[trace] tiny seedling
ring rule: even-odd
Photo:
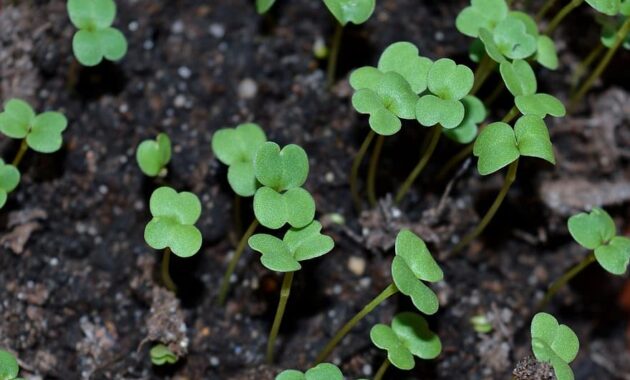
[[[297,370],[285,370],[276,376],[275,380],[343,380],[344,378],[340,369],[332,363],[322,363],[308,370],[304,373]]]
[[[574,375],[569,365],[575,358],[579,350],[579,340],[575,333],[567,326],[563,324],[559,324],[555,317],[549,314],[541,312],[535,315],[531,324],[532,348],[534,355],[538,361],[549,363],[553,367],[557,380],[574,380]]]
[[[324,3],[329,10],[339,23],[344,26],[348,23],[361,24],[367,21],[375,10],[375,0],[323,0]]]
[[[234,128],[226,128],[218,130],[212,137],[212,150],[219,161],[228,166],[228,181],[234,192],[240,196],[248,197],[253,195],[259,186],[254,170],[254,158],[257,151],[267,140],[266,135],[259,125],[252,123],[241,124]]]
[[[18,169],[14,166],[9,164],[5,164],[1,158],[0,160],[0,209],[5,205],[8,197],[8,194],[14,190],[18,185],[20,181],[20,173]]]
[[[470,322],[474,330],[479,333],[485,334],[489,333],[493,330],[493,326],[485,315],[481,314],[482,315],[477,315],[470,318]]]
[[[460,100],[464,107],[464,117],[461,123],[453,129],[442,129],[442,133],[450,139],[461,144],[468,144],[475,140],[477,136],[479,128],[479,124],[483,122],[487,116],[487,111],[482,101],[476,97],[471,95],[468,95]]]
[[[49,111],[36,115],[30,105],[23,101],[18,99],[11,99],[5,105],[4,111],[0,115],[0,132],[11,138],[18,139],[24,139],[28,147],[37,152],[44,153],[52,153],[60,149],[62,142],[62,132],[67,128],[67,120],[65,116],[58,112]]]
[[[68,0],[67,9],[71,21],[78,30],[74,35],[72,43],[74,55],[83,66],[97,66],[104,58],[111,61],[117,61],[124,57],[127,51],[127,42],[125,37],[118,29],[111,27],[116,14],[116,5],[113,0]]]
[[[14,355],[9,352],[4,350],[0,350],[0,380],[23,380],[22,378],[18,378],[19,368],[18,362]]]
[[[152,177],[159,176],[164,176],[166,173],[165,167],[170,162],[171,156],[171,140],[164,132],[157,135],[156,140],[146,140],[140,143],[136,152],[136,160],[142,172],[146,175]]]
[[[414,356],[423,359],[428,360],[436,358],[441,353],[442,345],[440,339],[434,332],[430,330],[427,322],[421,315],[411,312],[404,312],[396,315],[392,320],[391,327],[384,324],[378,324],[372,327],[370,333],[370,337],[374,345],[387,352],[387,358],[384,364],[375,376],[375,380],[381,379],[389,363],[402,370],[412,370],[415,366]]]
[[[150,353],[151,360],[153,364],[159,366],[176,363],[178,359],[176,355],[166,346],[163,344],[156,344],[151,348]]]

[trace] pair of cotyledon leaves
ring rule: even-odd
[[[19,368],[18,362],[14,355],[9,352],[4,350],[0,350],[0,380],[22,380],[22,378],[18,378]]]
[[[375,5],[375,0],[323,0],[326,6],[340,24],[345,26],[348,23],[361,24],[368,20],[374,11]],[[276,0],[256,0],[256,6],[258,13],[262,14],[267,12],[272,7]]]
[[[148,245],[155,249],[170,248],[175,255],[182,257],[190,257],[197,253],[201,247],[202,241],[202,235],[195,225],[201,214],[201,203],[195,194],[188,192],[177,192],[169,187],[160,187],[153,192],[150,199],[150,211],[153,219],[145,226],[144,237]]]
[[[427,360],[436,358],[440,354],[442,347],[440,339],[434,332],[430,330],[427,322],[421,315],[411,312],[404,312],[398,314],[394,317],[390,326],[383,324],[378,324],[372,327],[370,334],[372,342],[379,348],[387,351],[387,355],[390,362],[396,367],[403,370],[410,370],[414,368],[415,364],[414,356]]]
[[[377,67],[366,66],[354,71],[350,78],[350,83],[355,91],[351,102],[358,113],[370,114],[369,123],[371,128],[377,133],[383,135],[392,135],[398,132],[402,126],[401,119],[411,120],[415,118],[424,126],[432,126],[440,123],[445,129],[452,129],[460,126],[465,116],[465,107],[462,100],[473,86],[474,78],[472,71],[464,65],[459,65],[449,59],[440,59],[434,62],[419,55],[418,47],[408,42],[397,42],[385,49],[380,58]]]
[[[547,313],[542,312],[535,315],[531,324],[532,350],[537,360],[544,362],[550,363],[558,380],[573,380],[574,376],[572,370],[569,365],[575,358],[579,350],[579,341],[575,333],[567,326],[563,324],[559,324],[555,317]]]
[[[0,158],[0,209],[5,205],[9,194],[11,192],[16,188],[20,181],[20,173],[18,169],[12,165],[3,163],[5,162]]]
[[[127,53],[127,42],[123,34],[117,29],[111,26],[114,20],[116,13],[116,5],[113,0],[68,0],[67,5],[67,9],[71,22],[79,29],[75,34],[72,42],[74,55],[80,63],[86,66],[94,66],[100,63],[104,58],[108,60],[115,61],[121,59]]]
[[[150,355],[152,363],[159,366],[167,364],[173,364],[177,362],[178,358],[168,347],[163,344],[156,344],[150,351]]]
[[[42,153],[51,153],[59,150],[62,144],[62,132],[67,128],[67,120],[65,116],[58,112],[49,111],[36,115],[28,103],[18,99],[11,99],[6,104],[4,110],[0,115],[0,132],[11,138],[20,139],[25,139],[28,146],[35,151]]]
[[[297,370],[285,370],[276,376],[275,380],[343,380],[344,378],[343,374],[339,368],[333,364],[329,363],[322,363],[308,370],[304,373]]]
[[[171,159],[171,140],[164,132],[157,135],[156,140],[146,140],[139,144],[136,153],[136,160],[142,172],[148,176],[154,177],[161,173]]]
[[[568,223],[568,228],[571,235],[581,246],[594,251],[595,257],[598,263],[607,271],[616,275],[621,275],[625,273],[630,259],[630,238],[617,235],[617,230],[614,221],[606,211],[600,208],[595,208],[589,213],[580,213],[569,218]]]
[[[479,38],[487,54],[495,61],[500,63],[508,59],[524,59],[536,54],[536,60],[545,67],[552,69],[556,69],[558,65],[557,53],[553,41],[547,36],[539,34],[536,22],[526,13],[515,11],[510,11],[505,0],[472,0],[470,6],[463,9],[456,19],[456,27],[462,33],[470,37]],[[477,50],[482,47],[479,42],[471,44],[473,58],[482,56]]]

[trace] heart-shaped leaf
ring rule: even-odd
[[[538,26],[535,20],[528,14],[524,12],[518,11],[510,11],[507,18],[515,19],[521,21],[525,25],[527,33],[528,34],[537,38],[539,35]]]
[[[500,72],[503,80],[507,88],[514,96],[535,94],[537,89],[537,81],[533,70],[527,61],[518,59],[512,62],[506,61],[500,63]]]
[[[456,127],[462,123],[465,115],[465,108],[462,102],[458,100],[444,100],[434,95],[428,94],[419,98],[416,105],[416,118],[421,125],[428,127],[439,124],[446,129],[451,129]]]
[[[10,99],[5,105],[4,111],[0,115],[0,131],[10,138],[19,139],[25,138],[30,130],[31,125],[36,116],[32,108],[24,101],[17,99]]]
[[[611,16],[616,16],[620,11],[620,6],[621,4],[619,0],[585,0],[589,5],[599,12]]]
[[[458,15],[456,19],[456,28],[462,33],[471,37],[477,37],[480,28],[484,28],[490,31],[492,31],[498,23],[506,17],[508,13],[508,7],[505,0],[472,0],[470,6],[463,9]]]
[[[283,272],[292,272],[301,269],[301,265],[299,263],[293,256],[289,250],[288,246],[281,240],[271,235],[265,234],[257,234],[249,237],[248,244],[252,249],[261,253],[261,263],[267,268],[274,271]]]
[[[146,140],[142,142],[139,145],[136,151],[136,160],[141,170],[145,175],[153,177],[157,176],[169,162],[171,158],[171,142],[169,136],[163,133],[159,133],[155,140]]]
[[[256,9],[259,14],[263,14],[267,12],[273,5],[275,2],[275,0],[256,0]]]
[[[622,275],[626,272],[628,264],[630,260],[630,238],[619,236],[615,236],[606,244],[600,246],[594,249],[595,258],[602,267],[609,272],[616,275]]]
[[[373,12],[375,7],[375,0],[324,0],[325,5],[341,25],[345,25],[350,22],[358,25],[363,23],[369,19]]]
[[[153,364],[158,365],[158,366],[168,364],[172,364],[176,363],[178,359],[176,355],[166,346],[162,344],[158,344],[151,348],[150,353],[151,360]]]
[[[392,262],[391,271],[394,283],[401,293],[411,298],[413,303],[416,308],[425,314],[430,315],[435,314],[439,307],[439,302],[435,293],[429,287],[419,280],[411,269],[407,261],[401,257],[395,256]]]
[[[150,210],[153,217],[145,228],[144,236],[148,245],[155,249],[169,248],[177,255],[181,257],[190,257],[199,251],[202,241],[201,233],[194,225],[201,215],[201,203],[195,194],[188,192],[177,192],[169,187],[160,187],[153,192],[150,199]]]
[[[478,129],[478,124],[485,120],[487,112],[483,102],[476,97],[471,95],[468,95],[461,100],[464,107],[464,117],[461,123],[456,127],[452,129],[443,129],[442,131],[444,135],[461,144],[467,144],[473,141],[477,135]]]
[[[600,208],[595,208],[589,213],[583,212],[569,218],[568,223],[568,229],[573,238],[582,246],[588,249],[593,250],[608,243],[616,234],[616,227],[613,219],[606,211]]]
[[[535,93],[537,94],[515,96],[515,103],[520,112],[524,115],[534,115],[543,118],[549,115],[556,117],[562,117],[566,115],[566,110],[562,102],[553,96],[545,93]]]
[[[531,324],[532,346],[533,353],[537,360],[550,363],[554,368],[558,380],[569,380],[573,379],[573,374],[568,365],[577,355],[579,348],[579,340],[573,331],[567,326],[559,323],[552,315],[545,313],[539,313],[534,316]]]
[[[501,54],[506,57],[512,59],[524,59],[534,54],[537,48],[537,36],[530,35],[527,30],[527,26],[523,21],[516,17],[509,16],[499,23],[493,32],[493,40]],[[499,59],[497,62],[501,62]]]
[[[496,62],[501,63],[506,60],[502,52],[499,48],[494,39],[492,32],[482,27],[479,31],[479,40],[482,42],[485,49],[485,53]]]
[[[310,369],[305,373],[295,370],[285,370],[276,377],[275,380],[343,380],[343,375],[339,368],[333,364],[327,363],[322,363]]]
[[[56,151],[62,146],[62,132],[67,128],[67,120],[64,115],[58,112],[45,112],[36,116],[32,109],[26,102],[16,99],[12,99],[6,103],[4,112],[0,113],[0,131],[9,137],[14,138],[25,138],[28,145],[31,149],[41,153],[51,153]]]
[[[116,12],[116,5],[113,0],[68,0],[67,5],[67,9],[69,17],[74,26],[80,29],[102,29],[111,26],[114,20]]]
[[[549,162],[555,165],[555,158],[547,126],[539,116],[527,115],[518,119],[515,125],[514,130],[519,152],[521,156],[527,156],[540,158]]]
[[[313,220],[315,213],[315,203],[310,193],[302,188],[292,188],[283,193],[279,193],[268,187],[260,187],[254,196],[254,212],[257,219],[263,226],[272,229],[278,229],[282,227],[287,223],[296,228],[300,228],[305,226]]]
[[[384,73],[393,71],[398,73],[408,82],[415,93],[419,94],[427,89],[428,72],[432,65],[432,61],[425,57],[420,56],[418,48],[413,44],[409,42],[396,42],[387,47],[383,52],[378,63],[378,70]]]
[[[5,164],[1,158],[0,161],[0,210],[5,204],[7,199],[8,193],[12,192],[18,185],[20,181],[20,173],[18,169],[13,165]]]
[[[19,371],[18,363],[14,355],[9,352],[4,350],[0,350],[0,379],[4,379],[11,380],[15,379],[18,375]]]
[[[308,175],[309,169],[308,158],[306,152],[300,147],[294,144],[290,144],[281,149],[278,144],[271,142],[265,142],[258,150],[254,159],[254,168],[258,181],[265,186],[271,187],[278,192],[298,187],[304,184]]]
[[[481,131],[475,142],[473,149],[473,154],[479,158],[477,166],[478,170],[481,175],[487,175],[497,171],[519,158],[520,154],[518,149],[515,135],[513,130],[508,124],[501,122],[496,122],[488,125]]]
[[[558,67],[558,59],[557,52],[554,41],[549,37],[544,35],[538,36],[537,42],[536,61],[543,66],[551,70],[556,70]]]
[[[474,81],[474,74],[467,66],[458,64],[454,61],[446,58],[442,58],[433,63],[428,73],[428,88],[433,94],[445,100],[460,100],[469,93],[472,88]]]

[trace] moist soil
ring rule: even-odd
[[[427,130],[410,121],[396,137],[387,138],[377,174],[378,205],[359,214],[351,206],[348,182],[351,161],[368,130],[367,119],[352,110],[347,79],[351,68],[375,64],[381,51],[393,41],[412,40],[430,58],[450,57],[468,65],[468,39],[455,31],[454,18],[467,1],[379,0],[373,17],[364,25],[345,29],[336,86],[326,89],[324,66],[312,53],[314,42],[331,37],[335,25],[320,0],[280,1],[269,15],[260,17],[248,0],[118,0],[117,25],[129,39],[129,52],[122,61],[83,69],[74,60],[70,46],[74,29],[67,17],[64,1],[23,0],[0,2],[0,99],[25,98],[39,110],[62,110],[69,119],[63,150],[50,156],[29,152],[20,165],[23,180],[0,215],[0,345],[17,353],[26,379],[271,379],[282,368],[306,368],[337,328],[389,284],[393,239],[400,228],[411,228],[424,238],[445,271],[445,280],[434,285],[442,306],[428,321],[443,341],[443,354],[435,361],[418,361],[412,372],[389,371],[385,379],[508,379],[515,369],[520,379],[554,378],[531,358],[528,327],[535,308],[549,284],[588,253],[568,236],[565,219],[578,210],[599,205],[608,208],[623,233],[630,234],[630,96],[628,92],[630,55],[621,51],[580,108],[567,117],[548,121],[558,161],[555,167],[534,159],[523,160],[516,181],[499,213],[481,238],[457,255],[449,250],[479,220],[502,184],[502,174],[480,178],[471,159],[444,179],[437,177],[441,166],[461,148],[443,138],[426,171],[399,208],[392,205],[391,196],[419,158]],[[326,257],[308,262],[297,275],[278,342],[276,366],[265,366],[263,353],[276,305],[281,277],[261,267],[257,254],[247,250],[239,265],[226,307],[216,305],[218,285],[235,246],[235,236],[252,221],[250,199],[242,199],[242,212],[235,218],[234,197],[226,181],[226,168],[216,161],[209,145],[214,130],[250,121],[259,123],[274,142],[301,144],[309,154],[311,169],[306,187],[313,193],[322,223],[337,245]],[[629,341],[630,285],[625,276],[611,276],[594,264],[557,295],[547,309],[575,330],[583,344],[573,366],[577,379],[630,379]],[[198,225],[204,235],[203,249],[192,259],[173,259],[171,270],[179,289],[177,298],[162,290],[158,267],[161,255],[144,244],[143,229],[149,219],[148,200],[153,189],[165,184],[198,194],[204,209]],[[573,67],[597,44],[598,28],[585,5],[569,17],[556,34],[561,64],[559,71],[538,70],[541,90],[567,100]],[[350,333],[330,358],[351,378],[371,377],[385,356],[369,342],[369,328],[377,322],[388,323],[396,312],[413,309],[407,298],[396,295],[375,310]],[[138,143],[163,131],[169,134],[175,146],[167,177],[156,180],[143,177],[133,157]],[[159,339],[184,356],[176,365],[164,367],[151,366],[148,350]],[[500,120],[511,106],[511,98],[504,91],[494,106],[490,120]],[[491,333],[475,333],[468,319],[484,314],[494,327]],[[0,139],[0,155],[8,162],[18,149],[18,142]],[[515,0],[515,7],[536,12],[540,2]],[[495,74],[480,94],[489,95],[499,79]]]

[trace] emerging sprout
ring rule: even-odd
[[[18,169],[13,165],[5,164],[1,158],[0,161],[0,209],[4,206],[7,200],[8,194],[16,188],[19,183],[20,179],[20,173]]]
[[[213,136],[212,141],[212,149],[216,157],[223,163],[228,166],[228,181],[234,192],[239,195],[247,197],[254,195],[259,185],[256,179],[253,162],[255,155],[258,150],[267,140],[266,135],[259,125],[253,123],[239,124],[236,128],[226,128],[218,130]]]
[[[46,112],[36,115],[32,108],[24,101],[17,99],[11,99],[6,103],[4,112],[0,113],[0,131],[8,137],[16,139],[24,139],[30,148],[41,153],[51,153],[59,150],[62,144],[62,132],[67,128],[67,120],[64,115],[58,112]]]
[[[493,173],[517,160],[521,156],[538,157],[555,165],[555,158],[547,127],[542,119],[537,116],[530,115],[519,118],[516,122],[513,130],[509,124],[501,122],[492,123],[482,130],[474,144],[473,154],[479,158],[477,167],[480,174],[485,175]]]
[[[391,327],[384,324],[378,324],[372,327],[370,334],[372,342],[379,348],[387,351],[388,360],[396,367],[403,370],[412,370],[415,366],[414,356],[427,360],[436,358],[440,354],[442,347],[440,339],[434,332],[430,330],[427,322],[421,315],[411,312],[404,312],[396,315],[392,320]]]
[[[150,199],[150,210],[153,217],[145,228],[144,237],[148,245],[155,249],[170,248],[175,255],[182,257],[191,257],[199,251],[202,241],[202,235],[195,225],[201,214],[201,203],[195,194],[188,192],[177,192],[169,187],[160,187],[153,192]]]
[[[171,139],[164,133],[159,133],[155,140],[145,140],[139,144],[136,153],[136,160],[142,172],[147,176],[154,177],[163,173],[166,166],[170,161],[171,157]]]
[[[300,262],[321,256],[331,251],[334,246],[334,242],[332,238],[326,235],[320,233],[322,226],[318,221],[313,221],[308,225],[300,229],[292,228],[287,231],[282,240],[267,234],[256,234],[249,239],[249,244],[252,249],[261,253],[261,263],[268,269],[280,272],[290,272],[300,270],[301,268]]]
[[[68,12],[71,22],[79,29],[74,36],[72,42],[74,55],[80,63],[86,66],[95,66],[101,62],[104,58],[111,61],[116,61],[124,57],[127,51],[127,42],[124,36],[118,29],[111,27],[116,14],[116,5],[113,0],[68,0],[67,7]]]
[[[574,376],[569,363],[575,359],[579,349],[579,341],[575,333],[567,326],[563,324],[559,324],[555,317],[546,313],[539,313],[534,316],[531,324],[532,350],[537,360],[544,362],[550,363],[558,380],[573,380]]]
[[[321,363],[303,373],[297,370],[286,370],[280,373],[274,380],[343,380],[344,378],[340,369],[332,363]]]
[[[24,380],[17,377],[19,372],[19,366],[17,361],[13,354],[9,352],[4,350],[0,350],[0,380]]]
[[[464,107],[464,117],[461,123],[453,129],[443,129],[442,133],[452,140],[462,144],[467,144],[473,141],[477,135],[478,131],[478,125],[486,119],[487,111],[482,101],[476,97],[471,95],[466,95],[461,101]]]
[[[336,19],[343,26],[350,22],[358,25],[363,23],[369,19],[375,8],[375,0],[323,0],[326,6]]]
[[[436,294],[421,281],[434,282],[439,281],[443,279],[443,272],[431,255],[423,240],[409,230],[402,230],[397,236],[395,246],[395,251],[396,255],[393,260],[391,270],[394,283],[400,292],[410,297],[413,303],[419,310],[428,315],[434,314],[439,309],[439,304]]]
[[[150,353],[151,360],[153,364],[159,366],[167,364],[173,364],[177,362],[178,358],[168,347],[163,344],[157,344],[151,348]]]
[[[568,224],[569,232],[580,245],[590,250],[594,250],[594,254],[597,261],[606,271],[616,275],[621,275],[625,273],[630,259],[630,238],[617,235],[617,230],[614,221],[606,211],[600,208],[595,208],[589,213],[580,213],[569,218]]]
[[[474,330],[479,333],[488,333],[492,331],[493,327],[486,316],[482,314],[483,315],[477,315],[470,318],[470,322],[473,327]]]

